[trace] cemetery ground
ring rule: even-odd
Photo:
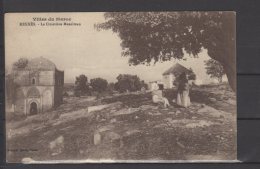
[[[97,99],[93,97],[68,97],[64,98],[64,104],[53,110],[41,114],[20,118],[13,116],[12,118],[7,116],[6,124],[7,156],[8,162],[30,162],[34,160],[112,160],[151,160],[155,161],[162,160],[232,160],[236,158],[236,96],[227,84],[211,85],[193,87],[190,94],[192,105],[188,108],[178,107],[173,100],[176,95],[176,91],[172,90],[165,91],[165,95],[170,100],[171,106],[165,109],[162,105],[152,104],[151,93],[138,93],[120,94],[104,97]]]

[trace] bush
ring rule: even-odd
[[[131,92],[140,91],[143,86],[146,90],[148,87],[148,85],[143,82],[145,81],[141,81],[139,77],[136,75],[125,74],[121,74],[117,77],[117,81],[114,86],[115,90],[119,91],[120,93],[127,92]]]
[[[90,80],[90,84],[92,88],[93,91],[101,93],[107,90],[108,84],[107,80],[100,78],[95,78]]]

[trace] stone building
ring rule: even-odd
[[[27,65],[23,68],[13,67],[12,71],[12,75],[13,83],[15,86],[13,90],[14,92],[14,98],[12,103],[14,111],[22,114],[29,115],[35,114],[46,111],[61,104],[63,100],[64,72],[57,69],[54,63],[47,59],[42,57],[38,57],[40,58],[35,58],[28,61]]]
[[[188,74],[191,73],[191,70],[185,67],[178,63],[177,63],[171,67],[164,72],[163,75],[163,80],[164,88],[169,89],[169,88],[173,88],[174,86],[174,82],[177,77],[182,73],[184,72]]]

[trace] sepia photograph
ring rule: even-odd
[[[237,161],[237,112],[236,79],[236,13],[231,11],[179,11],[163,12],[78,12],[56,13],[5,13],[5,95],[6,163],[146,163],[211,162],[232,162]]]

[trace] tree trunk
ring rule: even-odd
[[[236,16],[231,12],[232,13],[227,13],[228,16],[227,27],[229,31],[226,32],[229,32],[226,37],[227,47],[225,50],[227,54],[227,58],[225,59],[224,68],[226,72],[229,83],[233,91],[236,92],[237,86],[236,79],[237,75],[236,70],[236,23],[235,25]]]
[[[236,64],[234,63],[230,63],[232,64],[224,64],[223,66],[227,76],[229,84],[233,91],[236,92],[236,69],[233,67],[236,67]]]
[[[223,64],[223,67],[227,76],[230,86],[235,93],[236,91],[236,59],[236,51],[235,42],[235,38],[228,41],[229,42],[227,46],[229,47],[225,48],[226,52],[226,57]],[[233,32],[235,32],[234,30]]]
[[[231,38],[225,41],[227,42],[226,47],[227,48],[223,48],[223,52],[220,52],[223,54],[222,57],[217,56],[219,55],[215,55],[209,56],[212,58],[220,62],[222,65],[227,76],[229,84],[233,91],[236,92],[236,55],[235,40]],[[215,57],[212,57],[213,56]]]
[[[220,62],[223,67],[228,79],[228,82],[233,91],[236,92],[236,61],[234,53],[230,54],[223,55],[228,57],[223,58],[225,59],[223,60],[219,60],[219,58],[210,56],[211,58],[216,60]]]
[[[225,18],[223,26],[223,30],[222,39],[219,44],[221,53],[223,55],[214,55],[214,58],[220,62],[222,64],[228,79],[229,84],[233,91],[236,92],[236,25],[235,23],[236,17],[233,12],[227,12],[229,13],[225,13]]]

